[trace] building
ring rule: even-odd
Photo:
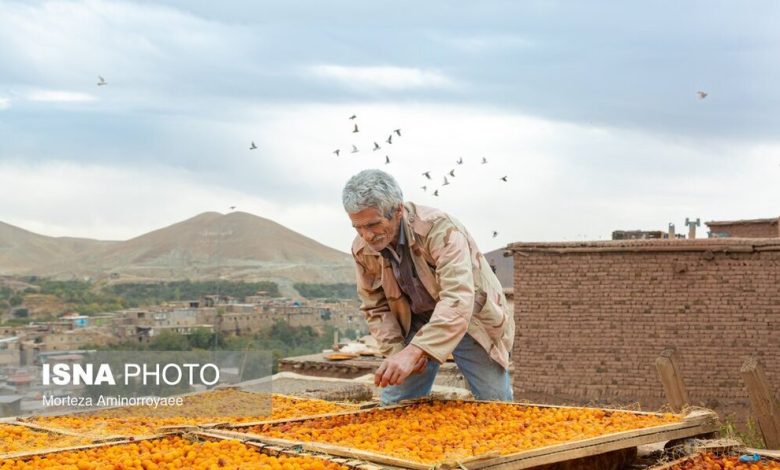
[[[780,239],[759,239],[711,238],[707,239],[606,241],[583,243],[516,243],[509,246],[515,257],[514,301],[517,330],[513,353],[515,397],[559,402],[640,403],[643,407],[657,409],[666,399],[654,365],[657,357],[666,348],[675,347],[681,358],[681,373],[693,405],[702,405],[726,412],[747,413],[748,401],[739,370],[746,357],[756,356],[765,366],[766,377],[776,397],[780,392]]]
[[[714,238],[776,238],[780,237],[780,217],[776,218],[753,219],[730,221],[713,221],[705,222],[709,229],[709,237]]]

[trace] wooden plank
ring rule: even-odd
[[[749,396],[752,410],[757,420],[766,446],[772,449],[780,449],[780,410],[770,388],[762,367],[754,356],[744,362],[740,371]]]
[[[676,412],[680,412],[690,402],[687,390],[682,379],[679,363],[679,356],[674,348],[666,348],[655,361],[656,367],[668,401],[672,409]]]

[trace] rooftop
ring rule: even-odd
[[[737,220],[731,221],[711,221],[705,222],[706,225],[711,226],[729,225],[752,224],[763,224],[767,223],[772,224],[778,224],[779,216],[774,218],[750,219]]]
[[[730,253],[741,252],[780,251],[780,239],[772,238],[703,238],[701,239],[655,239],[633,240],[619,240],[576,242],[520,242],[509,244],[506,248],[514,253],[544,252],[549,253],[624,252],[689,252],[706,251]]]

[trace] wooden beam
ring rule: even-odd
[[[684,407],[690,403],[688,393],[683,381],[679,363],[679,356],[674,348],[666,348],[656,360],[655,364],[669,404],[675,412],[680,412]]]
[[[740,371],[749,396],[752,410],[756,418],[767,448],[772,449],[780,449],[780,408],[772,393],[762,367],[755,356],[744,361]]]

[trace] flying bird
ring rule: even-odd
[[[703,91],[697,91],[697,96],[698,94],[699,99],[703,99],[707,97],[708,95],[708,93]]]
[[[438,197],[439,196],[438,191],[438,189],[436,189],[433,194],[433,195]]]
[[[389,164],[390,163],[390,159],[389,156],[386,155],[386,159],[385,164]]]
[[[443,178],[444,179],[443,186],[445,185],[449,185],[450,184],[445,175]]]
[[[493,231],[492,233],[492,237],[495,238],[498,236],[498,232],[497,231]]]
[[[332,152],[338,157],[340,153],[340,149],[336,149],[336,150]]]
[[[430,175],[430,172],[428,171],[424,172],[421,174],[426,177],[428,179],[432,179]]]
[[[507,177],[506,175],[502,177],[499,179],[505,182],[507,182]]]
[[[98,86],[104,86],[108,84],[108,83],[102,76],[98,76],[99,80],[97,83]]]
[[[425,191],[427,192],[427,186],[425,185],[420,188],[424,189],[422,190]]]
[[[392,132],[395,132],[400,138],[401,134],[401,129],[396,129]]]
[[[486,164],[487,163],[487,159],[484,157],[482,157],[482,161],[481,162],[482,164]]]
[[[381,148],[377,142],[374,142],[374,146],[373,151],[377,151],[377,150],[381,149]]]
[[[392,144],[392,134],[390,134],[388,138],[387,137],[386,141],[388,144]]]
[[[352,120],[356,119],[357,116],[354,114],[350,116],[349,119]]]
[[[252,150],[256,149],[258,148],[253,140],[251,143],[251,145],[249,149]]]
[[[352,130],[353,133],[358,133],[359,131],[358,126],[356,123],[354,126],[353,132]]]
[[[234,210],[236,207],[237,206],[230,206],[230,210]]]
[[[462,165],[463,164],[463,160],[461,156],[456,162],[458,165]]]
[[[358,148],[353,144],[352,147],[351,153],[355,153],[359,152]]]
[[[450,170],[449,174],[451,177],[455,177],[454,171],[456,170],[453,169],[451,170]]]

